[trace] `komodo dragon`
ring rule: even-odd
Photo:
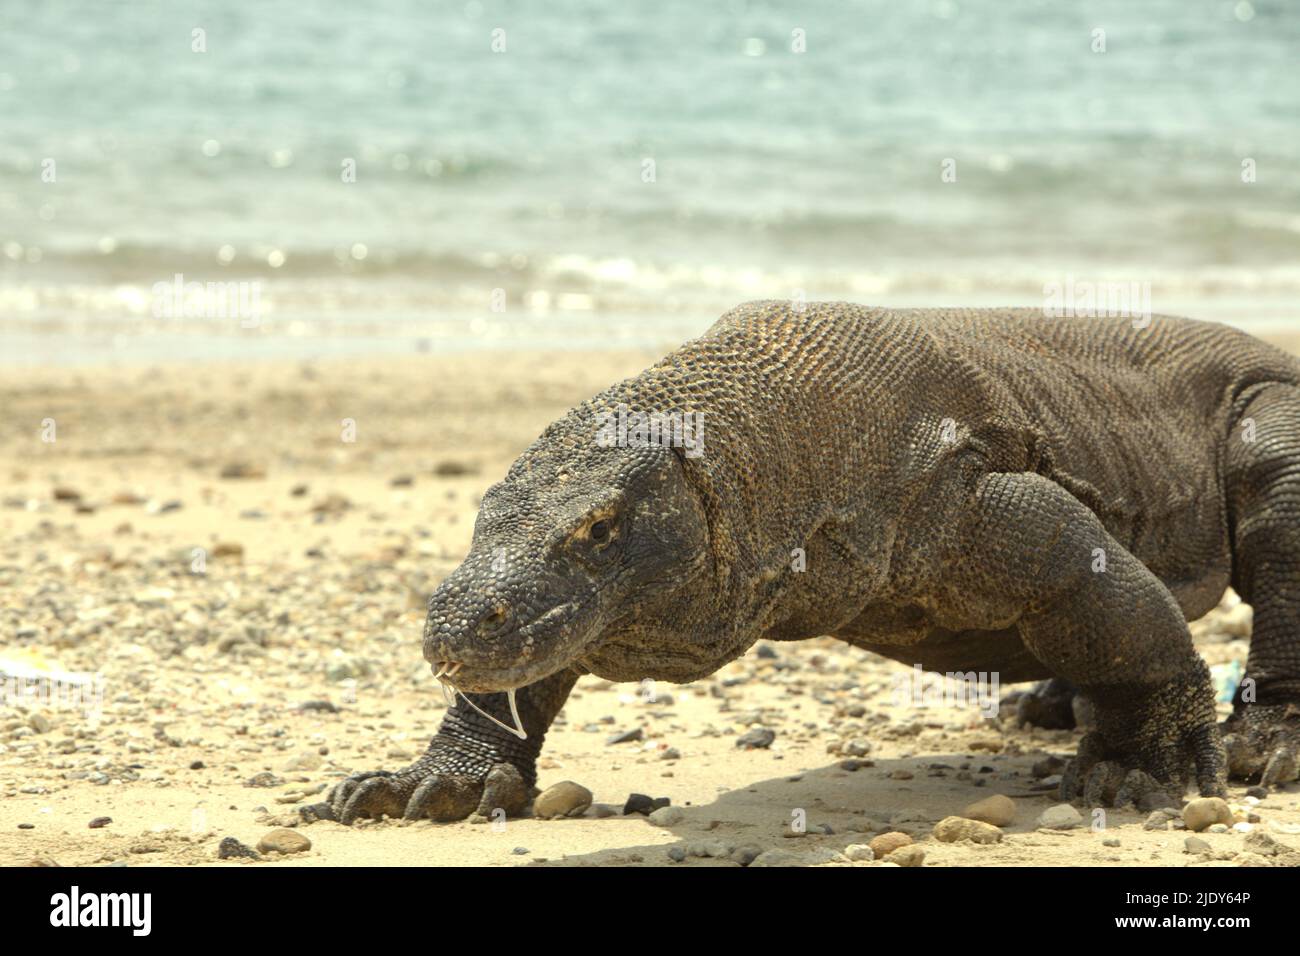
[[[1061,782],[1062,799],[1098,804],[1166,805],[1193,781],[1202,795],[1224,795],[1226,774],[1293,779],[1300,724],[1300,362],[1240,331],[1188,319],[1045,318],[1032,310],[881,310],[849,304],[746,303],[651,368],[585,402],[548,427],[483,498],[469,555],[430,597],[423,655],[460,694],[423,757],[402,771],[361,773],[338,784],[321,810],[344,822],[385,815],[452,820],[500,808],[517,815],[532,796],[542,739],[579,675],[590,673],[612,681],[692,681],[709,675],[763,638],[784,642],[826,635],[925,670],[997,672],[1004,683],[1063,677],[1085,694],[1097,715]],[[1254,609],[1254,630],[1243,688],[1221,741],[1207,666],[1194,651],[1186,622],[1212,609],[1230,583]],[[599,437],[617,406],[649,414],[697,413],[706,439],[694,452],[636,433],[612,445]],[[506,729],[516,712],[525,737]]]

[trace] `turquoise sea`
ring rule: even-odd
[[[0,361],[25,364],[668,343],[697,332],[728,306],[748,298],[802,296],[886,304],[1041,304],[1045,283],[1066,279],[1149,282],[1154,309],[1257,325],[1300,324],[1300,6],[1292,0],[1104,0],[895,0],[887,2],[660,2],[376,0],[375,4],[47,0],[0,4]],[[257,282],[262,310],[255,324],[229,317],[158,315],[155,287],[180,275],[187,282]]]

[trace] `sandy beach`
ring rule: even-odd
[[[890,689],[903,667],[828,639],[761,647],[702,682],[643,690],[584,677],[548,737],[538,772],[541,788],[571,780],[593,791],[595,804],[575,820],[509,820],[503,828],[471,823],[301,823],[297,814],[350,772],[404,766],[422,751],[446,708],[419,650],[425,600],[467,550],[479,497],[541,428],[577,401],[650,363],[657,352],[474,355],[345,362],[6,371],[0,379],[0,535],[0,666],[99,673],[104,683],[100,714],[17,698],[0,703],[0,865],[628,865],[736,866],[738,848],[808,865],[854,866],[842,852],[886,832],[906,833],[922,849],[924,865],[1274,865],[1289,858],[1258,854],[1259,833],[1300,848],[1300,792],[1295,785],[1260,797],[1230,788],[1239,828],[1198,834],[1209,850],[1190,852],[1181,822],[1151,830],[1137,811],[1110,811],[1101,827],[1039,828],[1039,814],[1055,804],[1053,778],[1078,741],[1075,732],[1018,728],[1008,710],[992,720],[969,708],[900,706]],[[937,840],[934,823],[993,793],[1011,798],[1015,816],[992,845]],[[1245,660],[1249,614],[1230,600],[1193,631],[1212,666]],[[218,860],[218,845],[229,836],[251,847],[275,826],[292,826],[312,841],[307,852],[236,861]],[[666,826],[621,810],[631,793],[667,798],[684,812]],[[739,736],[760,727],[775,733],[768,748],[737,747]]]

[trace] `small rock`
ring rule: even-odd
[[[1215,824],[1229,824],[1233,822],[1232,812],[1225,800],[1217,797],[1191,799],[1183,809],[1182,818],[1188,829],[1199,833]]]
[[[789,851],[774,849],[764,851],[756,856],[749,865],[752,868],[781,867],[790,867],[800,865],[799,857]]]
[[[112,818],[107,816],[94,817],[89,821],[88,826],[89,828],[96,829],[105,827],[112,823]]]
[[[1198,837],[1189,836],[1185,840],[1185,852],[1192,854],[1207,853],[1211,851],[1211,847],[1208,842]]]
[[[743,867],[747,867],[751,865],[756,858],[763,852],[761,847],[750,844],[737,847],[730,855],[730,859]]]
[[[321,768],[323,761],[319,755],[309,752],[294,756],[282,767],[286,771],[311,772]]]
[[[610,737],[606,741],[606,745],[611,745],[623,743],[641,741],[644,737],[644,731],[642,727],[638,727],[633,729],[616,734]]]
[[[219,474],[220,478],[229,480],[242,479],[259,479],[267,477],[265,468],[260,465],[242,461],[235,461],[224,465]]]
[[[919,867],[923,865],[925,854],[923,849],[916,845],[907,845],[896,849],[885,857],[886,862],[891,862],[903,867]]]
[[[270,831],[260,839],[257,845],[257,849],[264,853],[276,852],[284,854],[303,852],[310,849],[312,845],[310,839],[304,835],[294,830],[286,828],[277,828]]]
[[[877,836],[870,841],[869,846],[876,859],[883,859],[896,850],[913,843],[912,837],[908,834],[896,831],[892,831]]]
[[[535,799],[533,809],[534,816],[544,820],[562,817],[573,817],[581,814],[592,804],[593,795],[590,790],[572,781],[563,781],[548,788]]]
[[[769,748],[775,739],[776,732],[767,728],[758,727],[750,730],[736,739],[735,746],[740,748],[749,750]]]
[[[244,548],[242,544],[230,541],[217,542],[213,547],[211,553],[215,558],[228,558],[242,561],[244,554]]]
[[[242,843],[234,837],[227,837],[221,840],[218,850],[218,858],[223,859],[246,858],[256,860],[262,859],[261,855],[256,851]]]
[[[314,513],[321,515],[340,515],[350,510],[353,506],[349,499],[339,493],[330,493],[324,498],[315,503],[310,510]]]
[[[1164,809],[1160,809],[1151,812],[1142,826],[1144,830],[1164,830],[1169,829],[1169,822],[1176,818],[1177,814]]]
[[[962,811],[961,816],[971,820],[979,821],[999,827],[1007,826],[1014,821],[1016,807],[1014,801],[1010,798],[1001,794],[995,794],[971,804]]]
[[[338,713],[339,709],[336,705],[327,700],[310,700],[304,702],[299,705],[299,710],[306,712],[315,712]]]
[[[629,815],[633,813],[640,813],[647,816],[654,810],[671,805],[671,801],[668,797],[652,798],[645,794],[633,793],[629,797],[623,808],[623,815]]]
[[[648,815],[649,822],[657,826],[670,827],[680,824],[685,817],[684,811],[676,807],[666,806],[655,810]]]
[[[865,844],[852,844],[845,848],[844,854],[849,860],[857,862],[864,861],[871,861],[875,859],[875,853],[869,845]]]
[[[52,727],[51,721],[45,715],[38,713],[32,713],[28,719],[28,726],[34,731],[39,734],[44,734],[49,732]]]
[[[1075,828],[1082,824],[1083,818],[1079,812],[1072,806],[1068,804],[1058,804],[1043,811],[1038,818],[1037,825],[1042,828],[1064,830]]]
[[[966,840],[985,845],[1001,842],[1002,834],[997,827],[985,822],[951,815],[937,823],[932,831],[934,836],[939,842],[952,843]]]
[[[277,776],[270,772],[262,772],[255,775],[244,782],[244,787],[259,788],[272,788],[280,786],[286,782],[284,778]]]
[[[678,845],[669,848],[667,852],[669,859],[675,862],[683,862],[686,858],[687,854],[684,848]]]

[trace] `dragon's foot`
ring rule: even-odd
[[[1208,694],[1207,677],[1197,673],[1184,681],[1121,696],[1094,697],[1098,728],[1081,739],[1077,756],[1067,767],[1061,781],[1060,796],[1065,801],[1083,800],[1090,806],[1135,806],[1144,811],[1178,805],[1190,782],[1194,782],[1201,796],[1226,796],[1226,758]]]
[[[1300,778],[1300,704],[1243,704],[1223,725],[1224,745],[1227,752],[1229,773],[1234,779],[1257,780],[1264,786],[1271,787],[1292,782]]]
[[[329,795],[327,814],[314,807],[307,809],[313,817],[328,816],[349,825],[359,818],[402,817],[408,820],[430,819],[441,822],[460,820],[474,814],[496,819],[503,812],[510,817],[522,815],[533,793],[520,767],[490,755],[470,759],[436,736],[427,753],[408,768],[394,772],[377,771],[356,774],[340,782]]]

